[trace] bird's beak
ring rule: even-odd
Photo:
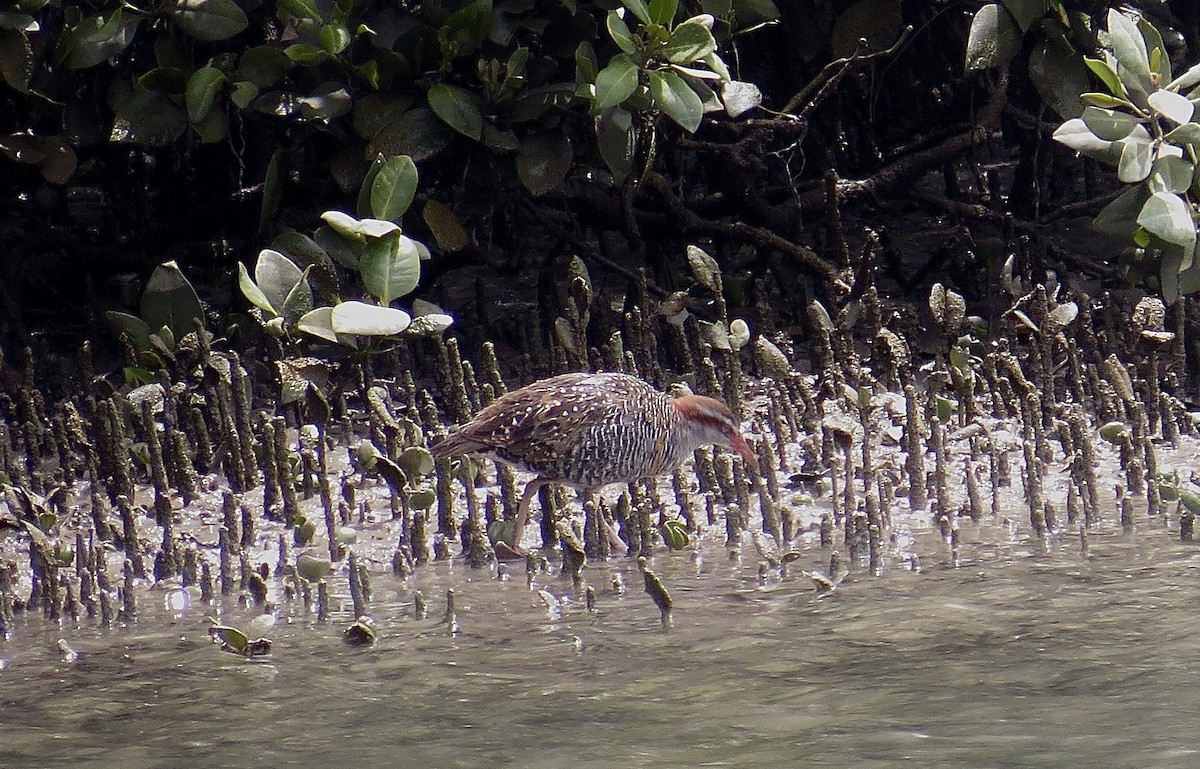
[[[759,462],[756,454],[745,439],[740,436],[734,436],[730,442],[730,447],[739,454],[747,466],[757,475],[759,471]]]

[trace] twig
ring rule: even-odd
[[[893,45],[885,50],[868,53],[856,53],[851,56],[834,60],[825,66],[819,74],[798,93],[789,100],[782,110],[783,113],[794,113],[800,109],[796,117],[804,119],[818,106],[844,76],[855,66],[893,55],[915,30],[910,24],[901,33]]]
[[[839,198],[843,205],[864,198],[876,198],[907,184],[930,168],[935,167],[968,149],[984,144],[993,135],[990,129],[975,127],[945,140],[937,146],[902,157],[863,180],[839,180],[838,185]],[[825,188],[818,188],[807,192],[799,198],[798,203],[801,208],[806,208],[823,206],[827,196]]]
[[[1060,219],[1081,214],[1094,214],[1110,203],[1125,192],[1127,188],[1123,187],[1100,196],[1060,206],[1041,217],[1039,221],[1044,224],[1048,224]]]
[[[544,226],[557,237],[569,242],[581,251],[580,257],[599,265],[605,269],[620,275],[630,281],[637,281],[642,280],[636,273],[614,262],[601,254],[590,244],[568,231],[550,217],[546,211],[527,198],[520,197],[519,201],[529,211],[539,218]],[[666,297],[669,292],[646,280],[646,286],[648,293],[659,299]]]
[[[685,233],[699,232],[726,239],[757,244],[761,247],[776,250],[790,256],[811,272],[825,280],[836,293],[843,294],[850,289],[831,264],[826,262],[810,249],[792,242],[769,230],[749,225],[743,222],[726,222],[703,218],[694,213],[674,192],[666,178],[657,173],[650,173],[644,181],[646,188],[654,193],[656,198],[667,206],[677,227]]]

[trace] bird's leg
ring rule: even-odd
[[[580,504],[586,508],[587,501],[594,501],[599,519],[599,524],[604,535],[608,540],[611,552],[617,554],[628,552],[628,546],[620,537],[616,525],[604,515],[598,493],[599,489],[595,487],[581,488],[580,495]]]
[[[519,502],[518,509],[514,524],[513,543],[510,549],[514,558],[524,558],[525,551],[521,545],[524,529],[527,523],[531,504],[539,489],[549,481],[545,479],[538,477],[528,483]]]

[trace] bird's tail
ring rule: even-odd
[[[475,453],[482,448],[478,442],[471,440],[460,434],[454,434],[446,437],[429,448],[435,458],[441,459],[459,455]]]

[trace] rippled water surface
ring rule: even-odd
[[[220,652],[206,636],[205,611],[193,609],[177,620],[144,616],[131,628],[50,628],[39,619],[25,619],[0,647],[0,767],[418,766],[627,767],[773,766],[889,767],[899,765],[995,767],[1194,767],[1200,764],[1195,724],[1200,712],[1200,666],[1196,662],[1198,552],[1149,524],[1130,536],[1103,530],[1092,533],[1088,557],[1081,555],[1077,534],[1061,534],[1050,549],[1008,540],[1001,528],[966,529],[956,565],[937,539],[917,536],[918,570],[894,565],[876,579],[856,570],[832,593],[818,597],[799,567],[817,569],[829,553],[811,546],[783,579],[758,580],[758,556],[748,544],[734,560],[715,539],[692,553],[662,554],[650,562],[675,597],[674,626],[665,631],[632,561],[590,565],[586,573],[599,598],[592,614],[566,578],[540,574],[531,591],[521,575],[506,582],[454,562],[425,567],[411,580],[375,577],[373,610],[381,637],[372,649],[351,648],[341,641],[348,610],[321,624],[299,611],[269,630],[275,652],[255,661]],[[456,590],[457,624],[444,622],[444,592]],[[430,603],[429,618],[415,618],[412,597],[419,588]],[[54,644],[64,637],[82,658],[65,663]],[[243,625],[252,615],[235,608],[223,619]],[[541,589],[562,601],[550,607]]]

